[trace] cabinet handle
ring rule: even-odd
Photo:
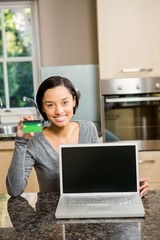
[[[154,158],[153,160],[141,160],[137,161],[141,164],[144,163],[154,163],[155,162]]]
[[[151,68],[145,68],[147,69],[143,68],[142,69],[136,68],[125,68],[121,70],[123,71],[121,72],[126,73],[131,73],[144,72],[150,72],[154,70]]]

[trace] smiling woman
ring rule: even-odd
[[[35,43],[36,35],[34,11],[34,2],[27,1],[27,3],[20,2],[18,3],[13,1],[9,3],[1,1],[3,2],[0,5],[0,96],[3,103],[3,107],[8,109],[13,108],[17,108],[26,106],[26,103],[22,100],[23,96],[34,98],[34,83],[37,78],[36,73],[36,54],[36,41]],[[33,45],[34,47],[34,55],[33,52]]]
[[[79,98],[76,89],[70,80],[66,78],[58,76],[52,76],[42,82],[37,91],[36,100],[38,108],[44,120],[49,122],[51,124],[43,127],[42,132],[37,132],[35,133],[26,131],[27,133],[23,131],[23,123],[26,121],[33,123],[34,117],[27,115],[21,119],[18,124],[13,157],[8,172],[6,181],[8,193],[13,196],[18,196],[22,194],[26,187],[32,169],[34,168],[36,172],[39,185],[40,192],[59,192],[59,150],[60,144],[76,144],[97,143],[99,142],[97,129],[93,122],[86,120],[73,120],[73,116],[78,108],[79,102]],[[140,180],[140,193],[142,197],[148,192],[148,179],[144,178]],[[75,162],[77,156],[75,154]]]

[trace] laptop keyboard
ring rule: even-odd
[[[104,204],[113,205],[117,204],[121,205],[126,204],[131,204],[133,203],[132,199],[133,200],[131,196],[112,197],[100,196],[98,197],[75,197],[69,198],[69,203],[67,204],[72,205],[79,205],[96,204]]]

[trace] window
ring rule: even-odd
[[[36,38],[34,10],[34,2],[28,1],[26,2],[4,3],[0,3],[0,97],[2,100],[4,108],[9,109],[21,108],[26,107],[28,103],[23,101],[23,96],[26,96],[30,98],[34,99],[35,93],[36,80],[38,79],[37,74],[38,74],[37,67],[37,57],[36,44],[35,40]]]

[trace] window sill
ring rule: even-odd
[[[34,108],[25,108],[21,109],[15,109],[11,110],[3,109],[5,110],[0,110],[0,123],[18,123],[20,119],[24,116],[29,115],[36,117],[36,113]]]

